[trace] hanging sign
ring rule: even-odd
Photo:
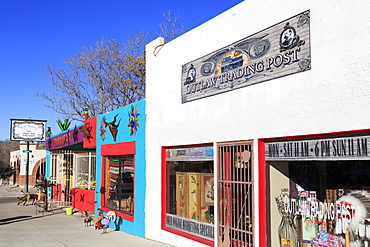
[[[182,104],[187,102],[229,91],[265,81],[299,72],[310,70],[311,66],[310,47],[310,10],[300,14],[232,44],[182,66],[181,84]]]
[[[46,120],[42,120],[20,119],[10,119],[11,123],[11,129],[10,140],[15,141],[45,141],[46,135]]]

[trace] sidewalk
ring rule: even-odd
[[[23,187],[15,186],[1,186],[0,189],[0,197],[20,197],[24,195],[24,193],[22,192],[24,189]],[[30,188],[29,189],[30,193],[34,193],[38,191],[34,188],[32,187]]]
[[[17,197],[8,197],[4,196],[5,193],[1,187],[0,192],[0,246],[18,246],[53,247],[64,246],[75,247],[82,247],[86,246],[91,247],[95,246],[104,247],[124,246],[131,247],[164,247],[169,245],[153,241],[125,233],[121,231],[115,231],[109,228],[106,234],[101,230],[95,230],[93,226],[87,227],[84,226],[83,217],[72,215],[66,215],[64,209],[54,213],[46,212],[43,214],[36,211],[36,207],[32,205],[26,206],[17,206]]]

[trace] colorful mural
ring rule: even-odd
[[[132,135],[136,136],[137,128],[140,127],[138,122],[139,120],[138,116],[140,115],[136,107],[138,106],[136,105],[131,105],[131,107],[130,111],[128,115],[129,115],[129,124],[127,126],[129,127],[130,131],[130,135]]]

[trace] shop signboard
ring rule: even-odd
[[[51,137],[46,140],[46,149],[48,150],[59,149],[72,145],[83,142],[84,138],[84,132],[82,131],[84,126],[83,125],[79,127],[74,126],[76,127],[75,128],[68,131],[62,133],[56,136]]]
[[[212,53],[185,64],[182,67],[181,84],[182,104],[195,100],[244,87],[269,80],[296,73],[310,70],[311,66],[310,45],[310,10],[306,11],[266,29],[220,49]]]
[[[207,160],[213,160],[213,146],[203,146],[201,147],[192,147],[168,149],[166,150],[167,154],[166,160],[169,161],[193,161],[198,160],[198,161],[202,160],[206,161]]]
[[[353,136],[349,137],[317,139],[299,140],[292,141],[270,142],[265,143],[265,153],[266,161],[291,160],[366,160],[370,159],[370,136]]]
[[[10,119],[11,123],[11,129],[10,140],[15,141],[45,141],[46,135],[46,120],[42,120],[20,119]]]
[[[178,230],[188,232],[207,239],[213,240],[214,238],[214,225],[212,224],[207,223],[195,220],[182,217],[170,214],[166,214],[166,225]]]

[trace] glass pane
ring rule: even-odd
[[[85,156],[77,156],[76,161],[76,171],[75,186],[78,188],[88,188],[90,183],[89,164],[89,157],[84,155]]]
[[[212,224],[214,223],[214,184],[213,161],[167,161],[167,208],[166,206],[167,213],[186,218]]]
[[[91,178],[91,182],[97,181],[96,180],[96,176],[95,178],[96,172],[96,159],[95,155],[91,157],[91,170],[90,174]]]
[[[77,154],[76,157],[75,171],[74,178],[74,187],[78,188],[93,189],[95,188],[95,182],[96,162],[95,153],[84,153],[80,154]]]
[[[269,163],[270,181],[270,213],[272,246],[289,242],[299,247],[304,243],[308,245],[319,241],[321,236],[326,236],[331,242],[329,246],[337,246],[340,240],[346,238],[351,241],[355,241],[357,246],[366,246],[367,238],[364,230],[367,226],[367,209],[362,212],[366,212],[365,216],[360,216],[361,209],[370,204],[370,160],[349,160],[347,161],[273,161]],[[349,235],[345,236],[348,230]]]
[[[134,155],[123,155],[121,156],[108,156],[106,160],[106,186],[107,188],[105,196],[106,200],[106,206],[115,210],[130,214],[134,214],[134,176],[135,172],[134,165]]]

